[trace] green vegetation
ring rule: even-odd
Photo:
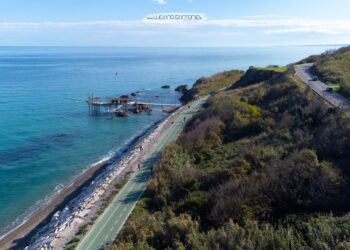
[[[281,67],[275,66],[277,67],[272,67],[268,66],[268,67],[261,68],[257,68],[258,70],[262,70],[273,71],[282,73],[286,71],[287,71],[288,68],[286,67]]]
[[[329,84],[328,83],[329,87],[333,88],[334,91],[339,91],[340,87],[340,85],[338,84]]]
[[[350,249],[350,205],[348,180],[350,171],[350,121],[348,115],[337,109],[329,107],[320,98],[294,77],[291,70],[281,73],[266,74],[252,67],[232,88],[209,98],[204,108],[189,121],[184,131],[175,143],[166,147],[147,190],[113,245],[109,249],[297,249]]]
[[[314,72],[326,83],[332,85],[339,85],[338,91],[346,97],[350,97],[350,47],[346,47],[336,51],[329,51],[325,53],[318,57],[314,57],[313,61],[315,64],[313,68]]]
[[[79,237],[75,237],[70,241],[69,241],[65,247],[65,250],[72,250],[76,249],[76,248],[79,243],[80,239]]]
[[[267,81],[279,81],[279,78],[283,78],[284,74],[282,72],[278,72],[273,70],[269,70],[257,68],[251,66],[242,77],[229,88],[230,89],[235,89],[244,87],[249,86],[253,84],[261,83]]]
[[[189,102],[199,97],[203,96],[208,95],[213,92],[216,92],[231,85],[235,82],[242,76],[244,72],[236,70],[231,70],[233,71],[225,71],[214,75],[210,77],[203,77],[197,80],[196,82],[190,90],[184,93],[185,94],[181,97],[181,101],[185,103]]]
[[[81,226],[75,236],[67,243],[66,244],[64,248],[66,250],[75,250],[78,245],[80,241],[87,233],[98,217],[96,215],[92,220],[85,224]],[[130,173],[127,173],[123,180],[115,185],[113,187],[107,197],[104,198],[102,203],[100,206],[98,212],[97,210],[97,215],[101,215],[111,202],[115,196],[125,184],[128,180],[130,177]]]

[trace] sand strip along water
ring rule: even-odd
[[[0,249],[12,249],[23,248],[29,244],[33,246],[41,245],[48,249],[57,246],[62,245],[65,240],[61,237],[66,236],[68,238],[76,233],[75,231],[91,217],[87,218],[84,217],[87,211],[96,213],[98,205],[101,205],[100,199],[105,196],[107,190],[118,181],[120,181],[126,173],[133,169],[125,169],[132,162],[142,160],[143,156],[147,154],[146,150],[141,153],[138,146],[146,148],[153,143],[170,123],[174,116],[182,112],[183,106],[162,121],[157,123],[140,136],[136,138],[126,147],[133,150],[124,150],[123,154],[115,159],[113,165],[108,161],[95,164],[78,177],[69,185],[63,189],[56,195],[44,206],[36,212],[31,215],[26,221],[0,239]],[[43,233],[48,227],[54,228],[54,233],[48,229],[48,233]],[[73,201],[72,207],[67,209],[67,205]]]
[[[65,208],[62,213],[53,218],[50,224],[45,228],[43,228],[43,233],[36,236],[28,248],[29,249],[62,249],[70,239],[74,237],[81,227],[95,217],[102,200],[106,199],[106,196],[110,195],[109,191],[112,190],[115,183],[121,180],[127,171],[133,170],[137,169],[137,165],[145,160],[149,156],[152,145],[157,144],[159,139],[166,129],[170,126],[172,122],[181,112],[182,108],[171,115],[161,123],[137,145],[137,148],[132,151],[130,155],[121,161],[118,165],[113,167],[111,171],[105,171],[105,175],[95,179],[93,185],[91,185],[91,189],[86,191],[82,196],[77,198],[74,202]],[[142,145],[142,151],[140,148]]]
[[[91,186],[96,188],[100,194],[103,193],[101,189],[102,178],[107,176],[105,172],[110,172],[107,175],[108,181],[102,185],[104,190],[107,190],[107,186],[115,182],[111,177],[124,176],[128,169],[121,169],[118,171],[116,176],[109,176],[113,170],[115,171],[122,166],[126,166],[128,162],[137,156],[139,146],[148,142],[158,134],[171,118],[183,108],[179,108],[177,111],[148,129],[141,135],[134,139],[122,150],[123,154],[113,158],[114,162],[111,165],[110,161],[106,161],[95,164],[85,171],[57,194],[52,197],[48,203],[35,212],[25,221],[20,225],[0,238],[0,249],[14,249],[23,248],[29,244],[32,240],[31,239],[54,218],[61,209],[63,212],[67,205],[81,194],[82,194],[87,187]],[[116,165],[115,162],[119,162]]]

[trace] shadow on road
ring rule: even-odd
[[[152,170],[155,166],[155,164],[159,161],[161,154],[159,153],[153,155],[145,161],[144,162],[141,170],[135,177],[133,181],[137,183],[147,182],[153,174]]]
[[[151,171],[148,169],[144,169],[140,171],[143,171],[137,174],[139,175],[135,176],[135,177],[133,181],[137,183],[141,183],[147,181],[151,176]]]
[[[138,200],[142,194],[143,192],[141,189],[140,191],[136,191],[132,192],[126,196],[127,197],[120,201],[123,203],[126,204],[132,203],[138,201]]]

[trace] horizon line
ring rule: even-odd
[[[279,44],[273,45],[245,45],[223,46],[131,46],[109,45],[0,45],[0,48],[7,47],[50,47],[55,48],[53,47],[60,48],[254,48],[263,47],[261,48],[268,47],[291,47],[296,46],[294,47],[323,46],[350,46],[350,43],[332,43],[328,44],[283,44],[277,45]]]

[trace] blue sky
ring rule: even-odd
[[[303,0],[286,1],[276,0],[165,0],[0,0],[0,45],[38,45],[79,46],[206,46],[214,47],[247,46],[301,45],[318,44],[350,44],[350,0]],[[201,13],[207,17],[206,21],[195,23],[179,23],[175,22],[157,23],[145,22],[144,17],[155,13]]]

